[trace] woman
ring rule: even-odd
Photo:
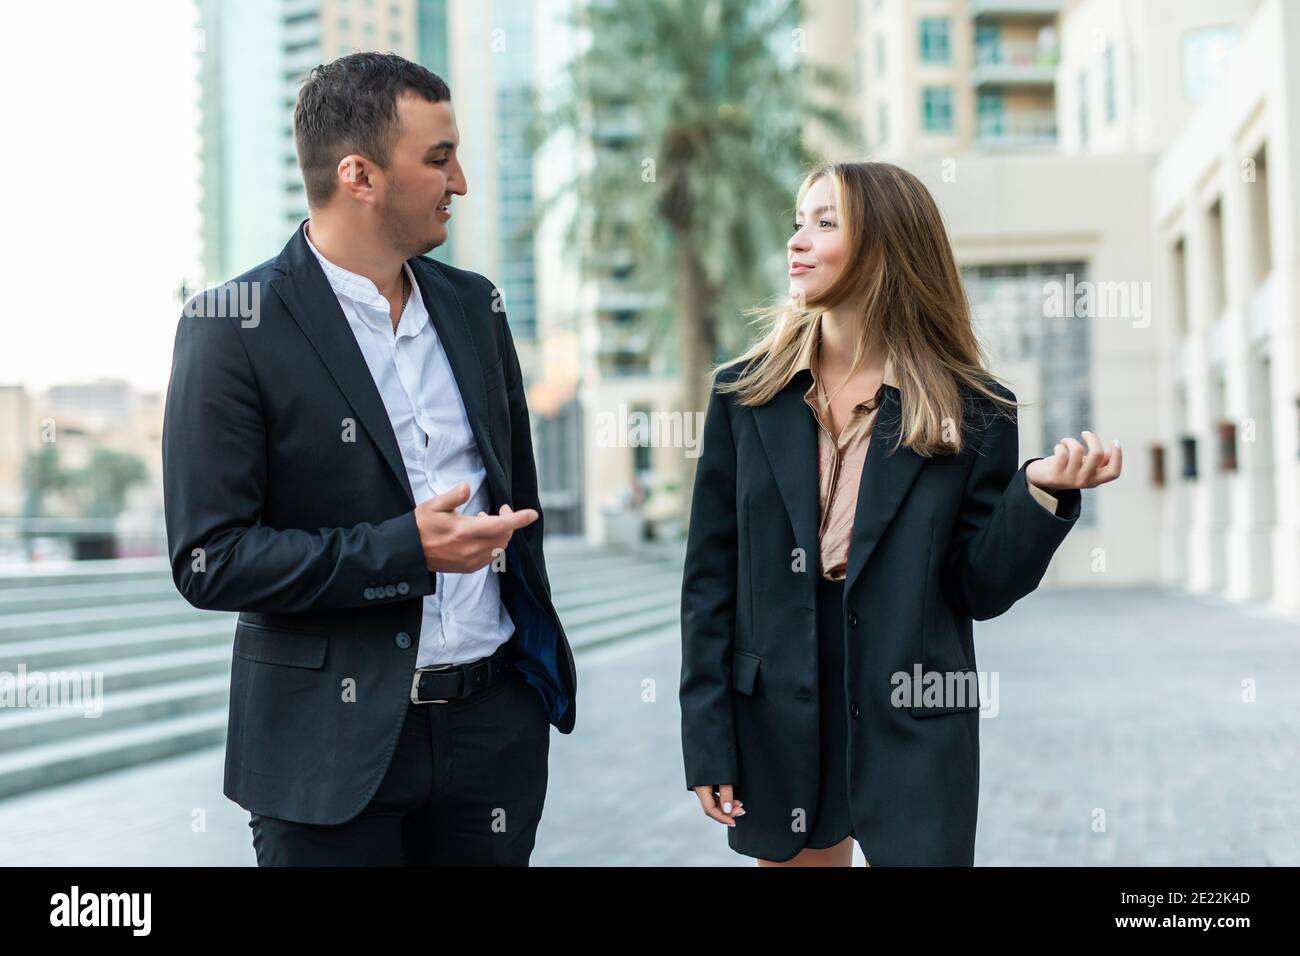
[[[887,163],[829,165],[808,175],[799,191],[789,253],[791,303],[767,313],[773,328],[753,348],[715,371],[692,503],[682,595],[682,733],[687,782],[709,817],[728,826],[729,846],[768,865],[850,865],[854,838],[871,865],[972,865],[978,790],[978,695],[972,621],[994,618],[1037,587],[1054,552],[1080,515],[1080,492],[1120,476],[1119,442],[1109,451],[1094,434],[1062,438],[1050,458],[1031,458],[1019,467],[1015,395],[989,375],[937,206],[917,178]]]

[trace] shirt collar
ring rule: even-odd
[[[812,373],[815,385],[818,370],[817,366],[818,346],[821,334],[822,315],[820,314],[813,320],[813,329],[807,336],[801,349],[798,361],[791,373],[806,369]],[[882,384],[896,389],[899,387],[894,375],[892,359],[886,355]]]
[[[370,278],[347,270],[324,257],[311,241],[305,221],[302,227],[303,237],[319,262],[332,290],[337,294],[368,308],[358,311],[363,318],[374,323],[381,323],[391,331],[390,304]],[[403,267],[407,274],[411,289],[411,294],[399,325],[399,331],[414,335],[421,332],[428,320],[418,284],[408,262],[404,262]],[[409,315],[414,321],[414,327],[405,327]]]

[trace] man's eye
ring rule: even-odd
[[[443,159],[430,161],[435,165],[441,166],[446,164],[448,161],[448,159],[444,158]]]

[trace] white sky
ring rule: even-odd
[[[197,10],[190,0],[66,0],[57,4],[5,3],[0,39],[0,88],[3,92],[0,152],[6,159],[4,214],[0,221],[0,282],[4,292],[0,362],[0,384],[25,384],[31,389],[104,377],[125,378],[147,392],[166,387],[175,328],[182,306],[174,292],[184,277],[194,284],[199,274]]]

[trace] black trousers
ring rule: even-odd
[[[259,866],[527,865],[534,846],[547,786],[550,728],[539,694],[517,670],[511,670],[503,680],[465,699],[441,704],[410,704],[392,761],[375,795],[358,816],[340,825],[324,826],[286,821],[251,813],[250,825]]]

